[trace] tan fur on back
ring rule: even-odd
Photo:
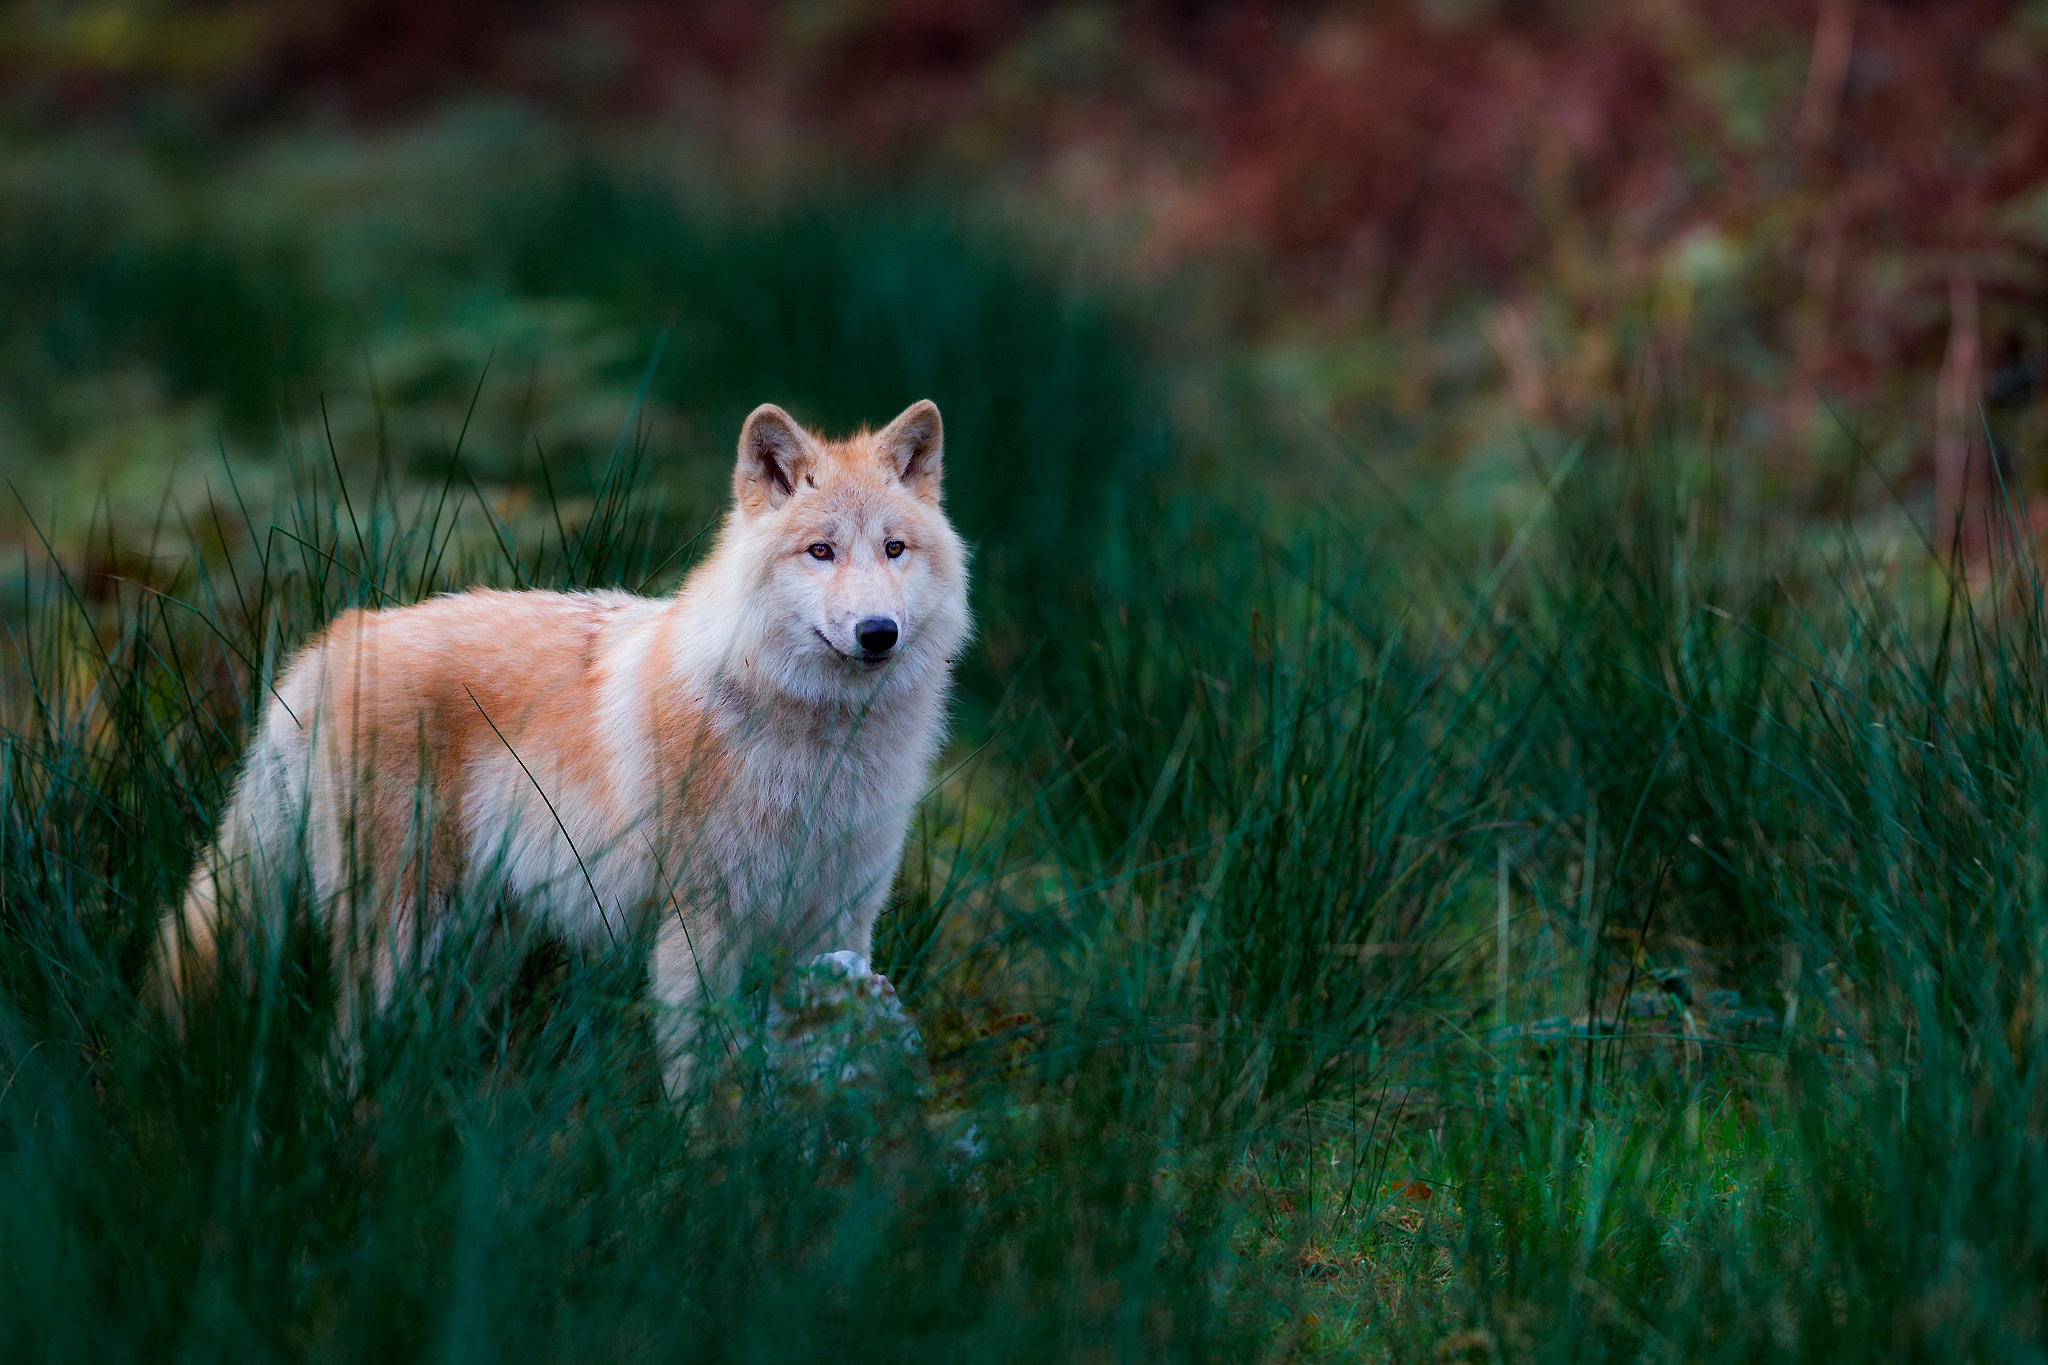
[[[495,896],[587,947],[652,941],[654,992],[665,1010],[667,1047],[680,1053],[685,1015],[705,986],[724,988],[739,957],[770,940],[798,952],[869,951],[872,928],[898,864],[910,814],[943,735],[952,660],[968,636],[965,551],[939,505],[942,436],[936,408],[920,402],[881,431],[827,443],[767,405],[743,429],[731,510],[715,549],[672,597],[476,590],[397,609],[343,612],[290,663],[259,726],[214,844],[200,856],[185,903],[164,925],[161,976],[175,999],[212,978],[223,917],[231,906],[259,906],[294,877],[305,881],[346,966],[368,970],[381,995],[436,936],[449,903]],[[880,621],[901,628],[894,646],[871,650]]]

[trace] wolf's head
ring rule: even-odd
[[[910,686],[949,662],[968,636],[966,551],[941,509],[943,427],[935,404],[920,400],[880,430],[829,442],[808,432],[779,407],[764,403],[742,426],[734,478],[734,506],[721,549],[747,581],[747,647],[751,662],[786,692],[819,698],[837,694],[867,697]]]

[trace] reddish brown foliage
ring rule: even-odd
[[[319,9],[258,2],[216,71],[185,60],[176,78],[242,120],[337,104],[376,120],[477,88],[509,90],[591,117],[638,117],[671,108],[680,91],[733,126],[770,117],[816,148],[879,172],[916,167],[1037,179],[1080,211],[1134,212],[1150,226],[1143,259],[1162,264],[1222,248],[1252,253],[1262,286],[1251,324],[1285,316],[1422,331],[1462,301],[1496,299],[1522,311],[1490,328],[1524,405],[1567,418],[1585,392],[1616,383],[1615,362],[1557,360],[1559,350],[1620,355],[1613,329],[1669,276],[1680,244],[1707,227],[1739,249],[1746,337],[1793,378],[1866,399],[1902,375],[1921,390],[1942,365],[1960,366],[1954,392],[2015,395],[2041,386],[2048,292],[2048,186],[2048,31],[1998,0],[1680,0],[1676,3],[1409,4],[1155,3],[1091,10],[1003,0],[900,0],[858,5],[693,4],[347,0]],[[14,48],[12,83],[95,91],[167,78],[144,46],[110,69],[62,46]],[[1547,340],[1527,319],[1547,307]]]

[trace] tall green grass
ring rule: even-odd
[[[597,297],[668,340],[644,387],[718,426],[768,396],[829,424],[881,419],[928,392],[947,412],[954,514],[977,544],[982,636],[955,747],[925,806],[877,951],[927,1033],[932,1083],[813,1111],[722,1081],[681,1102],[662,1096],[636,962],[483,933],[454,936],[350,1049],[337,1045],[336,969],[302,930],[177,1038],[145,1001],[146,947],[212,825],[268,676],[333,611],[477,583],[668,588],[691,561],[725,449],[674,456],[628,411],[615,448],[548,462],[451,441],[410,468],[370,448],[287,448],[282,491],[167,515],[155,558],[125,557],[97,530],[83,552],[30,559],[13,587],[0,760],[0,1336],[17,1358],[1764,1359],[2035,1358],[2044,1338],[2042,1099],[2044,624],[2035,565],[2006,538],[1989,569],[1948,572],[1919,547],[1738,519],[1745,502],[1665,449],[1585,448],[1502,571],[1462,577],[1413,530],[1359,532],[1338,508],[1307,524],[1173,462],[1138,330],[933,220],[789,215],[752,231],[689,225],[663,201],[573,182],[517,231],[522,288]]]

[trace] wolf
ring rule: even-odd
[[[392,609],[342,612],[279,675],[212,843],[198,857],[186,896],[161,927],[159,978],[174,1010],[218,971],[226,909],[298,878],[345,974],[387,1001],[400,973],[442,938],[454,904],[499,904],[577,946],[605,950],[637,942],[648,958],[670,1084],[686,1078],[689,1018],[708,993],[730,988],[739,962],[762,949],[871,952],[872,931],[900,861],[910,818],[947,729],[952,668],[970,635],[967,550],[942,509],[943,426],[937,406],[920,400],[880,430],[828,441],[770,403],[755,409],[740,431],[730,507],[712,550],[673,594],[470,590]]]

